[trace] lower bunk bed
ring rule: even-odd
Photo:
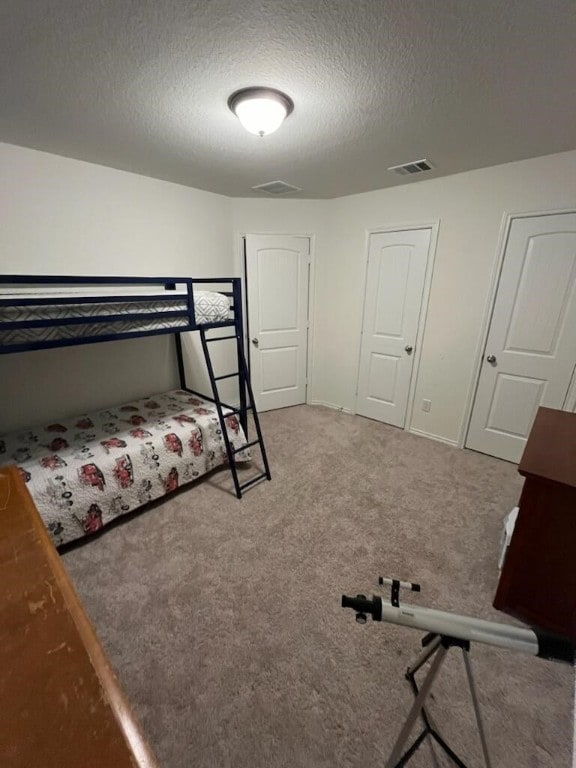
[[[17,464],[56,547],[94,533],[116,518],[174,491],[229,460],[216,404],[180,389],[135,400],[119,406],[0,436],[0,464]],[[229,409],[222,408],[227,435],[237,463],[251,459],[244,432],[235,413]]]

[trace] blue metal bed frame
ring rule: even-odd
[[[4,354],[168,334],[174,334],[180,385],[181,389],[215,403],[221,427],[237,497],[242,498],[242,491],[264,479],[270,480],[271,476],[257,411],[255,405],[244,349],[241,278],[116,277],[0,275],[0,331],[31,328],[56,328],[60,326],[77,326],[132,321],[136,324],[140,321],[153,319],[174,320],[161,328],[124,330],[117,332],[93,333],[60,339],[31,340],[5,344],[0,342],[0,354]],[[139,303],[173,301],[177,285],[185,286],[185,293],[180,294],[186,305],[185,309],[148,312],[74,316],[63,318],[41,318],[29,320],[7,320],[2,317],[2,310],[20,307],[48,307],[113,304],[122,302]],[[181,334],[199,330],[212,390],[212,397],[198,392],[187,387]],[[194,287],[208,284],[232,288],[218,292],[231,299],[232,317],[226,321],[197,323],[195,314]],[[19,287],[104,288],[119,288],[115,292],[89,296],[52,296],[25,297],[1,295],[6,286]],[[208,347],[208,343],[235,338],[239,371],[221,376],[215,374]],[[263,472],[241,484],[238,477],[234,453],[256,445],[260,447],[264,468]],[[252,412],[257,439],[235,451],[228,438],[225,419],[236,414],[248,437],[248,411]],[[238,376],[239,407],[221,402],[217,381]],[[232,336],[207,337],[207,331],[227,327],[235,328]],[[136,293],[134,288],[158,286],[158,293]],[[223,414],[224,407],[232,412]]]

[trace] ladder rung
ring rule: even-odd
[[[226,375],[218,376],[214,378],[214,381],[219,381],[225,379],[231,378],[240,375],[239,372],[235,372]]]
[[[241,446],[242,447],[232,449],[232,454],[235,454],[240,452],[246,449],[260,444],[260,440],[258,439]]]
[[[240,490],[244,490],[259,481],[265,478],[267,478],[267,476],[266,472],[263,473],[255,477],[243,484],[239,486]]]
[[[242,409],[238,408],[239,409],[234,409],[230,412],[226,413],[223,414],[224,418],[235,415],[239,415],[242,411]],[[244,410],[249,411],[249,410],[253,410],[253,406],[251,405],[246,405]]]
[[[216,341],[232,339],[237,339],[236,335],[232,335],[228,336],[222,336],[209,338],[205,338],[206,342],[212,342]]]

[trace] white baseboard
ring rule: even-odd
[[[330,403],[323,401],[315,400],[311,400],[306,404],[311,405],[318,405],[322,406],[341,412],[345,413],[352,416],[354,412],[350,409]]]
[[[424,437],[458,448],[459,444],[458,441],[447,438],[415,428],[411,428],[405,431],[407,431],[418,436]],[[306,404],[311,405],[318,405],[351,415],[354,415],[354,411],[348,408],[345,408],[332,403],[318,400],[311,400]]]
[[[408,431],[413,434],[424,437],[449,445],[453,447],[459,447],[458,441],[447,438],[415,428],[410,428]]]

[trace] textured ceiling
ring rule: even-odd
[[[0,140],[78,158],[229,195],[251,196],[251,186],[279,178],[304,189],[300,196],[328,198],[407,182],[386,170],[388,166],[427,157],[437,166],[426,178],[576,148],[576,3],[572,0],[146,0],[3,0],[0,6]],[[268,85],[286,91],[295,101],[295,110],[278,132],[262,139],[245,132],[225,104],[233,90],[249,85]]]

